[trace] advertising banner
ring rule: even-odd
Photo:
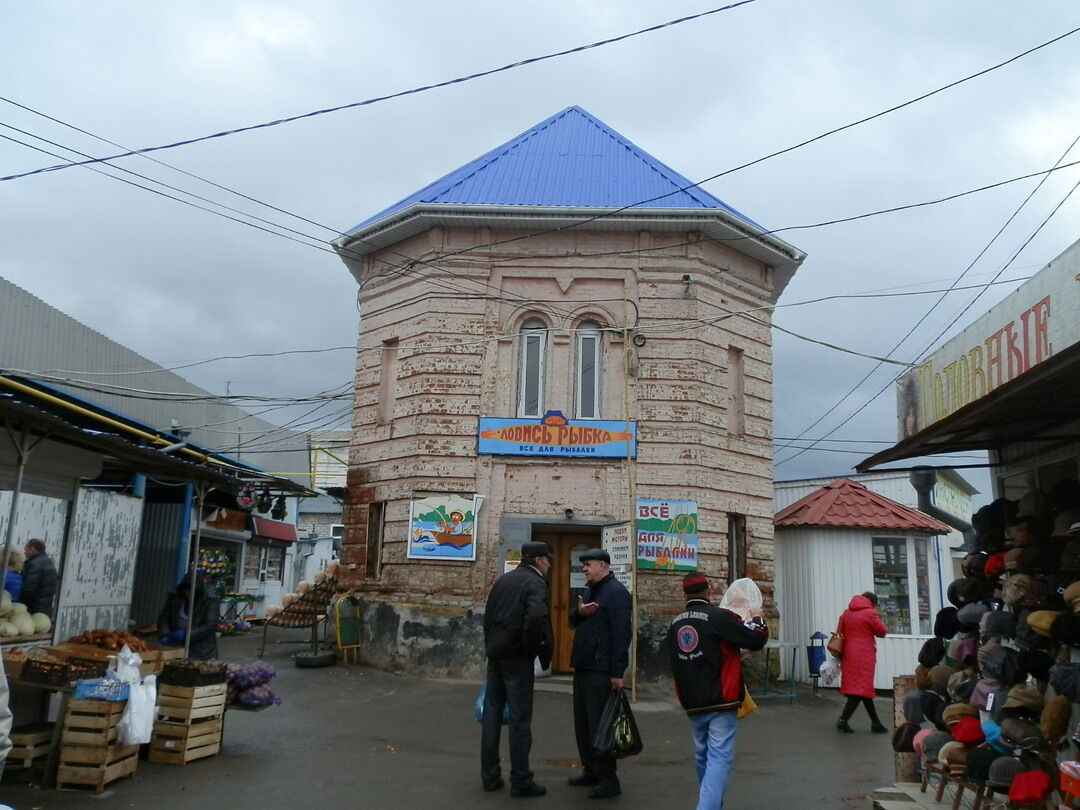
[[[698,567],[698,510],[696,501],[675,501],[638,499],[637,504],[636,526],[637,546],[637,565],[639,570],[696,571]]]
[[[592,420],[569,420],[559,411],[550,411],[541,419],[515,418],[511,419],[482,417],[479,421],[478,453],[483,454],[599,458],[624,458],[636,456],[636,422]]]
[[[610,554],[610,569],[617,579],[632,593],[632,568],[633,554],[631,528],[630,522],[602,526],[601,539],[602,548]]]

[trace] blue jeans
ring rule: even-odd
[[[509,704],[509,724],[510,780],[513,785],[522,786],[533,782],[533,773],[529,767],[529,756],[532,742],[531,723],[533,708],[534,668],[532,658],[512,658],[488,661],[486,694],[483,713],[481,738],[481,775],[484,786],[489,788],[495,785],[501,777],[501,769],[499,747],[504,706]]]
[[[737,713],[733,710],[707,713],[690,716],[692,737],[695,745],[695,759],[700,787],[698,810],[722,810],[724,794],[733,763],[736,734]]]

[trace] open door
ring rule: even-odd
[[[550,576],[550,606],[555,645],[552,660],[552,673],[568,673],[573,671],[570,663],[574,632],[569,623],[569,613],[586,587],[585,578],[578,560],[580,554],[591,548],[599,548],[601,544],[600,527],[587,527],[586,531],[565,532],[553,527],[533,532],[533,540],[545,542],[552,548],[554,554]]]

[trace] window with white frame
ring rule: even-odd
[[[530,320],[523,325],[519,336],[520,344],[518,397],[518,417],[541,417],[544,412],[544,391],[547,331],[546,325],[537,320]]]
[[[600,417],[601,340],[602,333],[598,324],[587,321],[576,329],[575,396],[575,417],[581,419],[595,419]]]
[[[929,634],[931,629],[929,590],[928,545],[926,538],[892,537],[877,537],[872,539],[874,590],[878,598],[878,611],[890,635],[908,635]]]

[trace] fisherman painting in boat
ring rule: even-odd
[[[447,517],[443,509],[437,506],[435,510],[439,521],[443,527],[442,531],[419,527],[414,530],[412,543],[433,543],[437,545],[449,545],[459,549],[473,542],[472,533],[472,524],[464,520],[465,514],[458,510],[452,510]]]

